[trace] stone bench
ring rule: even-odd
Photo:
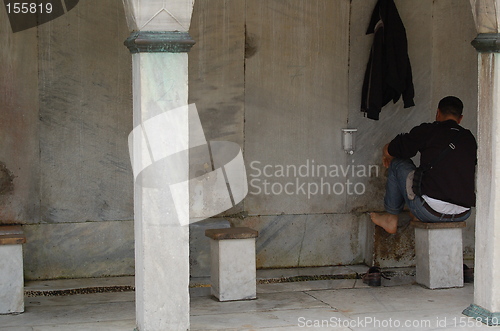
[[[450,222],[428,223],[417,221],[412,221],[411,224],[415,229],[416,280],[420,284],[432,289],[459,287],[463,287],[463,258],[462,235],[462,229],[466,226],[466,222]]]
[[[0,314],[15,314],[24,312],[24,285],[23,262],[22,245],[26,240],[21,226],[0,226]]]
[[[258,235],[258,231],[248,228],[225,228],[221,229],[209,229],[205,231],[205,235],[210,238],[211,260],[211,293],[221,301],[248,300],[256,298],[256,268],[255,245],[255,239]]]

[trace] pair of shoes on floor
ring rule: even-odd
[[[469,268],[467,265],[463,264],[463,275],[464,283],[470,283],[474,282],[474,268]]]
[[[362,277],[363,283],[364,283],[370,286],[381,286],[381,279],[382,277],[387,279],[391,279],[383,275],[379,267],[370,267],[367,273]]]

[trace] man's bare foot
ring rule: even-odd
[[[387,232],[391,234],[397,233],[398,216],[396,215],[385,213],[380,214],[378,213],[370,213],[370,215],[372,222],[381,227]]]

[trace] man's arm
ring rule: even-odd
[[[391,162],[394,158],[394,157],[389,154],[388,149],[389,144],[386,144],[383,149],[383,163],[384,167],[388,168]]]

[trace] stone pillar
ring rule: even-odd
[[[480,319],[488,325],[499,325],[500,319],[500,266],[500,142],[498,138],[500,131],[500,37],[498,30],[495,8],[500,7],[500,1],[490,0],[486,1],[472,0],[477,26],[480,33],[472,43],[479,53],[479,85],[478,116],[478,146],[477,205],[475,248],[474,303],[464,310],[465,315]]]
[[[189,330],[189,227],[180,223],[181,214],[189,209],[189,202],[184,198],[181,209],[167,185],[156,185],[164,181],[185,179],[189,165],[187,153],[175,153],[176,149],[182,152],[188,144],[187,114],[188,96],[188,52],[194,43],[188,32],[194,0],[123,0],[130,30],[134,31],[125,43],[132,53],[133,69],[134,128],[139,128],[138,134],[131,134],[130,139],[133,152],[143,151],[132,156],[135,179],[134,193],[136,304],[136,315],[137,329],[141,331],[172,330]],[[159,160],[160,166],[150,173],[148,179],[135,171],[142,170]],[[171,140],[161,136],[154,138],[155,125],[159,126],[156,131],[167,132]],[[166,146],[171,157],[162,156],[155,158],[158,154],[167,153],[161,146]],[[166,114],[161,120],[156,120],[160,114]],[[187,190],[183,195],[188,196]]]

